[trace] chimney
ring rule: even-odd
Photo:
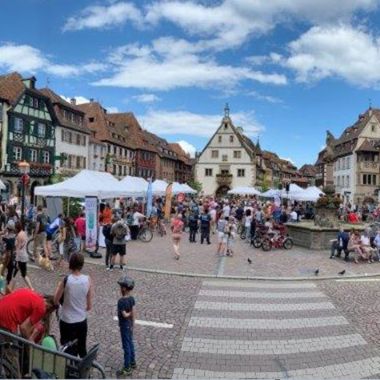
[[[90,103],[93,103],[94,102],[94,98],[90,98]]]
[[[76,99],[75,98],[71,98],[70,100],[70,104],[72,105],[76,105]]]

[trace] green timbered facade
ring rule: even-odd
[[[8,111],[8,124],[7,151],[5,169],[5,174],[14,175],[19,175],[18,163],[23,160],[27,161],[30,165],[30,177],[48,177],[53,174],[55,147],[55,132],[49,100],[34,90],[25,87],[25,91],[20,98],[15,106],[11,107]]]

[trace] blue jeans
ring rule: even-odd
[[[124,368],[129,368],[133,362],[134,364],[135,362],[135,352],[133,340],[133,330],[131,326],[126,324],[121,326],[120,325],[120,330],[122,342],[122,345],[124,353]]]

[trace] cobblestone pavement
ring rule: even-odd
[[[150,243],[134,242],[128,242],[127,250],[128,265],[134,268],[138,268],[174,272],[193,273],[209,275],[249,277],[314,277],[315,268],[320,268],[320,277],[335,276],[345,268],[347,275],[380,273],[380,263],[376,262],[372,264],[364,263],[356,264],[352,262],[348,263],[341,259],[330,260],[328,251],[313,251],[297,247],[290,250],[274,250],[267,252],[251,247],[239,238],[236,239],[234,257],[216,257],[217,241],[215,234],[211,238],[212,245],[196,243],[188,243],[188,234],[184,233],[181,245],[182,258],[178,261],[173,259],[173,251],[169,236],[161,237],[156,234]],[[104,263],[102,259],[93,259],[94,263]],[[247,263],[248,256],[252,261],[251,265]]]
[[[132,276],[136,282],[134,294],[136,298],[137,316],[138,320],[172,324],[173,328],[161,328],[137,325],[135,332],[138,368],[133,373],[133,378],[170,378],[177,359],[185,327],[195,301],[200,282],[197,278],[182,277],[141,273],[129,270],[128,274]],[[98,360],[106,369],[107,377],[114,377],[117,369],[121,369],[123,355],[120,338],[118,324],[112,319],[117,315],[116,310],[117,301],[120,296],[117,280],[123,273],[119,269],[109,272],[98,266],[87,264],[82,272],[90,275],[93,280],[95,288],[94,308],[89,314],[89,326],[88,347],[99,342],[100,346]],[[29,269],[33,285],[37,290],[42,292],[53,293],[56,285],[60,278],[59,274],[37,269]],[[57,324],[54,320],[53,331],[58,337]]]
[[[377,347],[380,336],[378,317],[380,309],[378,290],[380,279],[348,279],[321,281],[253,281],[218,279],[203,279],[180,276],[145,273],[132,270],[128,273],[136,279],[137,319],[174,325],[170,328],[137,325],[135,335],[139,367],[133,373],[133,378],[250,378],[254,379],[315,378],[380,378],[380,351]],[[119,296],[116,282],[122,272],[118,269],[108,273],[99,265],[85,264],[84,272],[90,274],[95,284],[94,310],[89,314],[89,347],[100,341],[99,362],[105,365],[108,377],[114,377],[123,360],[117,323],[112,319],[116,314],[116,304]],[[31,268],[30,273],[34,285],[38,290],[52,293],[62,274]],[[54,321],[53,330],[58,336],[57,325]]]
[[[378,329],[373,328],[370,315],[379,308],[379,303],[375,296],[375,285],[370,285],[370,300],[364,297],[367,282],[360,285],[354,283],[330,281],[321,283],[289,282],[268,282],[225,280],[205,280],[198,295],[181,348],[181,353],[172,377],[179,379],[213,378],[270,379],[311,379],[315,378],[332,379],[361,378],[378,377],[380,373],[380,351],[375,344],[380,335]],[[357,291],[359,291],[358,301],[351,305]],[[363,324],[362,313],[368,317]],[[368,301],[376,305],[371,308]],[[363,297],[359,296],[364,289]]]

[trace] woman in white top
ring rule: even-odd
[[[55,297],[55,304],[62,304],[60,316],[60,333],[61,337],[60,342],[62,346],[71,341],[77,339],[77,344],[69,348],[66,352],[72,355],[83,357],[87,354],[86,346],[87,330],[87,312],[91,310],[92,306],[92,287],[90,277],[81,273],[84,263],[84,256],[80,253],[74,253],[70,256],[69,267],[71,274],[67,276],[59,284],[56,290]]]
[[[15,241],[15,249],[16,257],[15,255],[16,264],[15,269],[13,274],[13,278],[10,285],[10,288],[13,289],[15,285],[15,278],[19,270],[21,273],[21,275],[28,287],[33,290],[31,282],[27,274],[27,268],[28,256],[26,247],[28,239],[27,240],[27,235],[23,228],[22,223],[18,221],[15,225],[16,238]]]
[[[247,209],[245,212],[245,216],[244,223],[245,229],[246,243],[250,243],[251,241],[251,228],[252,218],[252,214],[250,209]]]

